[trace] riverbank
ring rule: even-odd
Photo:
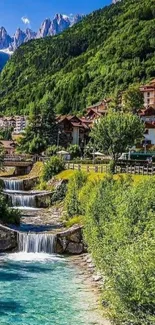
[[[85,253],[77,256],[72,256],[66,257],[66,260],[71,266],[72,267],[76,268],[77,273],[79,278],[82,277],[84,283],[87,288],[87,290],[92,292],[91,293],[93,298],[93,307],[94,319],[91,320],[92,324],[96,324],[95,321],[95,317],[98,322],[97,324],[107,325],[111,325],[111,321],[109,319],[108,310],[104,307],[103,306],[101,298],[101,292],[103,285],[104,278],[97,271],[92,261],[92,260],[91,256],[87,253]]]

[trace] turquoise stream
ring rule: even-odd
[[[46,254],[21,253],[17,253],[4,255],[0,255],[0,325],[78,325],[103,324],[98,320],[97,311],[93,311],[94,305],[94,295],[88,286],[85,282],[83,277],[79,275],[79,270],[64,259],[54,256]]]

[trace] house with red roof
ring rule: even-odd
[[[155,108],[151,107],[148,107],[140,111],[139,115],[143,121],[148,122],[154,122],[155,120]]]
[[[57,116],[57,121],[59,133],[60,140],[59,142],[61,146],[67,147],[71,144],[75,144],[80,146],[82,149],[86,143],[87,144],[89,140],[89,136],[90,128],[88,123],[81,118],[78,117],[74,115],[64,115],[66,116],[61,115],[59,116]]]

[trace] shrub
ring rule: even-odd
[[[65,226],[68,228],[69,228],[77,224],[78,225],[82,225],[83,224],[83,220],[82,216],[74,216],[73,218],[68,220],[68,221],[65,222]]]
[[[63,150],[64,150],[64,148],[60,146],[54,145],[50,146],[46,149],[46,150],[45,154],[48,156],[52,156],[57,154],[58,151]]]
[[[65,166],[65,165],[64,161],[60,158],[56,156],[54,156],[50,158],[49,161],[46,162],[43,168],[43,170],[42,177],[43,181],[49,181],[53,176],[57,174],[63,170],[64,170]]]
[[[71,159],[73,159],[81,156],[81,150],[79,146],[77,145],[72,145],[72,144],[67,148],[69,149],[67,149],[71,156]]]
[[[137,324],[150,325],[154,323],[155,319],[153,310],[155,306],[155,298],[154,294],[155,280],[153,275],[155,264],[155,254],[153,247],[155,244],[154,234],[155,222],[155,207],[154,202],[155,180],[150,178],[133,185],[129,179],[125,180],[121,177],[116,182],[113,178],[103,180],[96,184],[89,194],[85,199],[87,203],[85,210],[86,214],[84,218],[84,222],[85,226],[84,230],[86,241],[97,265],[107,278],[104,287],[103,297],[113,309],[117,324]]]
[[[65,200],[65,206],[66,214],[66,218],[71,218],[76,215],[80,215],[81,213],[81,208],[79,198],[79,191],[85,183],[88,177],[86,173],[79,171],[77,171],[70,179],[68,185],[67,194]]]
[[[1,193],[0,198],[0,222],[4,223],[5,224],[19,224],[20,222],[20,214],[18,210],[15,210],[9,207],[8,206],[6,200],[6,199]]]
[[[55,191],[52,196],[51,201],[51,203],[54,203],[58,201],[62,201],[65,197],[67,189],[67,183],[65,182],[63,182]]]

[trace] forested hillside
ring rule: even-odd
[[[49,91],[53,101],[53,105],[57,112],[62,113],[67,113],[71,111],[82,111],[86,106],[114,93],[114,91],[126,89],[130,84],[137,83],[141,83],[155,77],[155,11],[154,0],[123,0],[123,1],[92,13],[81,22],[58,36],[31,41],[21,46],[15,53],[2,72],[0,80],[0,110],[9,113],[17,113],[28,112],[33,102],[37,104],[44,101],[44,97]]]

